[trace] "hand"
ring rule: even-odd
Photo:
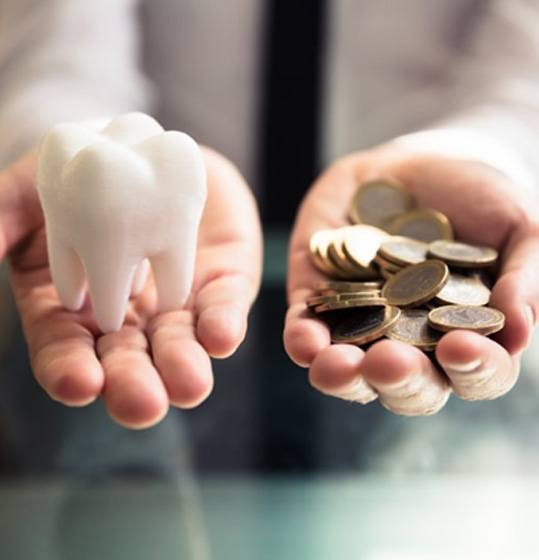
[[[435,413],[443,407],[451,391],[466,400],[493,399],[509,391],[517,380],[520,354],[527,347],[539,309],[539,213],[534,201],[530,200],[499,172],[481,163],[414,154],[389,145],[372,151],[353,154],[335,163],[318,179],[305,198],[298,214],[290,245],[288,285],[289,306],[284,333],[284,342],[288,354],[298,365],[309,368],[310,383],[325,394],[361,402],[372,400],[372,386],[385,407],[398,414],[419,415]],[[506,313],[506,327],[492,340],[469,331],[454,331],[443,336],[436,349],[439,370],[421,350],[396,341],[381,340],[365,351],[351,345],[330,345],[329,329],[307,310],[305,301],[312,293],[313,282],[324,278],[309,261],[308,240],[315,230],[344,226],[352,194],[360,182],[381,177],[397,179],[415,196],[419,206],[439,209],[450,218],[458,238],[473,243],[492,246],[501,252],[500,272],[492,294],[491,305]]]
[[[36,379],[52,398],[70,406],[85,406],[101,395],[111,416],[121,424],[133,428],[142,428],[155,424],[166,414],[169,404],[184,408],[195,407],[211,393],[213,380],[210,357],[223,358],[231,355],[242,341],[246,333],[248,312],[258,290],[261,272],[261,235],[255,202],[240,174],[226,159],[209,149],[204,149],[208,178],[208,197],[200,228],[194,284],[190,299],[184,310],[156,314],[156,291],[150,277],[140,295],[131,300],[124,325],[119,332],[102,335],[95,324],[89,300],[80,312],[72,313],[62,307],[51,281],[48,264],[42,214],[35,186],[35,154],[30,154],[0,175],[0,256],[9,255],[11,281],[27,341],[32,366]]]

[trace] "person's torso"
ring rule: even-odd
[[[485,3],[481,0],[387,0],[335,0],[328,3],[324,76],[323,132],[322,137],[324,162],[350,151],[368,147],[398,135],[427,125],[439,117],[443,107],[448,105],[447,81],[453,64],[456,60]],[[257,128],[264,40],[264,2],[248,0],[213,1],[209,0],[152,0],[143,7],[145,65],[157,88],[160,116],[168,125],[186,130],[200,141],[220,150],[237,163],[249,179],[253,179]],[[303,38],[298,28],[298,42]]]

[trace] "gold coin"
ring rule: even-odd
[[[340,296],[341,299],[351,299],[351,296],[364,297],[381,297],[381,289],[370,289],[368,290],[362,290],[350,292],[336,291],[328,290],[320,292],[317,296],[311,296],[314,297],[322,297],[320,296],[329,297]]]
[[[383,282],[380,280],[372,280],[374,281],[357,282],[335,281],[320,281],[314,284],[314,289],[321,292],[333,292],[337,293],[342,292],[363,292],[378,291],[383,286]]]
[[[374,257],[374,262],[381,268],[385,268],[385,269],[390,271],[391,272],[397,272],[403,268],[400,264],[397,264],[386,259],[385,259],[380,255],[376,255],[375,259]]]
[[[388,234],[381,229],[371,226],[362,224],[345,228],[341,228],[342,236],[342,245],[343,251],[347,258],[358,267],[363,268],[370,268],[373,260],[376,255],[381,244],[384,240],[388,238]]]
[[[413,197],[398,183],[391,181],[381,179],[372,181],[359,185],[353,197],[350,212],[350,217],[353,223],[360,224],[368,224],[379,227],[385,227],[389,221],[401,214],[410,210],[415,207],[415,202]]]
[[[383,258],[379,255],[377,255],[374,260],[374,261],[381,269],[385,269],[387,271],[391,273],[395,273],[400,271],[403,267],[387,260]]]
[[[325,230],[320,230],[314,233],[310,238],[309,247],[313,263],[321,272],[332,276],[338,274],[339,271],[330,261],[327,253],[329,244],[331,243],[334,237],[334,230],[327,229]]]
[[[380,274],[386,281],[393,277],[396,274],[391,272],[386,269],[382,268],[380,268]]]
[[[442,336],[440,332],[431,328],[428,323],[428,315],[429,311],[422,309],[403,309],[398,320],[390,327],[386,333],[388,338],[406,343],[427,351],[433,350],[436,346],[438,341]]]
[[[391,326],[398,318],[401,312],[397,307],[387,306],[366,308],[340,321],[332,328],[331,335],[332,342],[337,343],[347,343],[359,345],[365,344],[382,337]]]
[[[484,335],[489,335],[502,329],[505,323],[505,315],[499,310],[487,307],[464,305],[448,305],[434,309],[429,312],[428,319],[430,326],[443,332],[459,329],[471,330]]]
[[[368,301],[376,300],[381,298],[380,291],[374,292],[363,292],[341,293],[330,295],[319,295],[313,296],[307,299],[307,303],[308,307],[316,307],[321,304],[353,299],[360,300],[370,300]]]
[[[333,267],[338,271],[340,277],[347,279],[354,279],[357,273],[355,268],[347,259],[342,249],[342,242],[340,238],[336,238],[328,245],[327,255],[328,259]]]
[[[367,269],[357,269],[355,275],[353,279],[356,280],[371,280],[378,279],[380,276],[376,268],[374,267],[370,267]]]
[[[311,235],[309,243],[309,247],[311,254],[317,253],[320,246],[329,244],[333,238],[333,230],[327,229],[319,230],[315,232]]]
[[[440,240],[429,243],[429,255],[435,258],[443,261],[450,265],[463,268],[477,268],[492,265],[496,260],[498,255],[497,251],[489,247],[477,246],[459,242]]]
[[[326,303],[331,301],[338,296],[330,295],[318,295],[310,297],[309,297],[306,302],[308,307],[315,307],[323,303]]]
[[[344,247],[344,242],[355,230],[358,226],[346,226],[334,230],[334,235],[333,240],[328,247],[328,257],[332,264],[341,271],[341,277],[352,280],[354,279],[361,280],[375,279],[378,275],[373,267],[363,265],[362,263],[350,258]],[[373,236],[373,232],[365,233],[364,238]],[[375,228],[369,228],[374,230]]]
[[[394,235],[404,236],[425,242],[429,242],[440,239],[451,240],[454,238],[453,230],[449,219],[442,213],[433,209],[417,209],[398,216],[391,221],[386,228],[388,232]]]
[[[318,247],[311,241],[309,246],[311,258],[312,263],[316,266],[316,268],[325,273],[329,273],[329,271],[326,267],[324,262],[321,257],[318,251]]]
[[[338,294],[341,299],[372,299],[381,298],[381,290],[376,291],[362,292],[350,292],[346,293],[346,292]]]
[[[447,281],[449,275],[449,271],[446,264],[437,260],[427,260],[425,262],[410,266],[403,269],[388,280],[382,290],[382,296],[386,298],[389,304],[404,307],[419,305],[428,301],[437,295]]]
[[[399,236],[395,236],[383,242],[379,247],[378,255],[384,259],[400,266],[405,266],[422,262],[427,259],[428,244],[417,240]]]
[[[387,300],[380,296],[378,297],[364,298],[342,299],[321,304],[313,308],[316,313],[323,313],[331,311],[350,309],[356,308],[385,306],[387,304]]]
[[[326,254],[325,258],[321,256],[319,252],[315,253],[312,253],[312,260],[315,265],[318,269],[321,272],[332,277],[341,278],[340,271],[336,269],[334,265],[328,259]]]
[[[445,304],[476,305],[482,306],[487,304],[490,298],[491,292],[479,279],[455,273],[451,273],[446,284],[435,298]]]

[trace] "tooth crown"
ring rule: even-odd
[[[53,279],[63,304],[70,309],[77,310],[83,304],[85,277],[88,281],[97,321],[103,331],[117,330],[121,326],[136,270],[142,270],[144,258],[151,259],[161,310],[180,308],[189,294],[193,274],[197,232],[206,197],[206,179],[204,163],[198,146],[187,134],[165,130],[151,117],[136,112],[115,118],[100,132],[82,124],[69,123],[56,126],[46,136],[41,147],[38,164],[38,189],[46,220],[49,257]]]

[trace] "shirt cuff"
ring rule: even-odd
[[[395,139],[394,143],[416,152],[425,153],[453,158],[478,161],[486,164],[498,170],[517,185],[533,191],[535,183],[533,175],[516,151],[493,137],[474,130],[463,128],[440,128],[421,131],[401,136]]]

